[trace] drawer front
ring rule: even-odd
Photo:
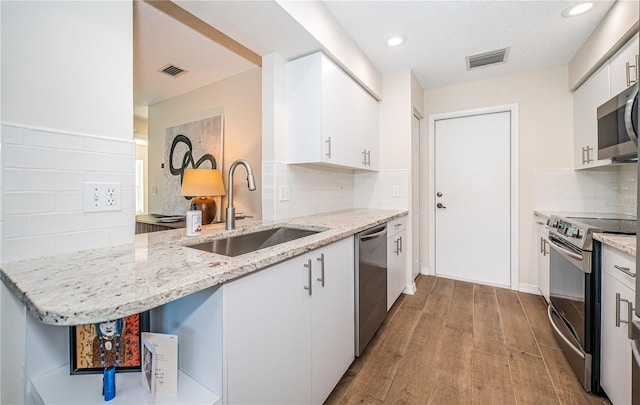
[[[397,233],[405,230],[406,226],[406,217],[401,217],[388,222],[387,231],[389,236],[391,236]]]
[[[632,256],[615,248],[605,245],[603,249],[603,256],[602,263],[603,271],[609,274],[616,279],[629,288],[635,291],[635,277],[629,274],[636,275],[636,270],[635,257]]]

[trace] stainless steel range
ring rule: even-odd
[[[614,214],[593,214],[589,215],[558,217],[553,215],[547,222],[551,249],[550,258],[550,304],[548,310],[549,318],[555,337],[585,390],[589,392],[602,393],[599,382],[600,374],[600,295],[601,291],[600,250],[594,249],[593,234],[600,232],[636,234],[636,218]]]

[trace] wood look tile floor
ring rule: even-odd
[[[499,288],[429,276],[421,276],[416,280],[418,292],[414,296],[402,295],[391,309],[385,321],[361,357],[355,360],[327,400],[326,404],[512,404],[609,404],[608,400],[584,392],[554,338],[548,323],[545,300],[539,296]]]

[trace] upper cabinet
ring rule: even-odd
[[[635,36],[610,59],[610,93],[611,97],[615,96],[634,84],[638,81],[638,55],[639,39],[637,35],[633,35]]]
[[[613,164],[611,159],[598,159],[597,112],[598,107],[636,82],[638,77],[637,61],[638,55],[638,37],[636,35],[608,60],[579,87],[574,93],[574,168],[583,169]]]
[[[295,164],[325,164],[355,169],[378,170],[378,102],[350,77],[322,53],[317,53],[287,63],[286,73],[286,92],[287,128],[286,132],[287,152],[287,162]]]
[[[581,86],[574,92],[574,163],[576,169],[582,169],[610,164],[612,159],[597,160],[598,145],[597,136],[597,108],[608,100],[610,95],[609,86],[610,77],[609,73],[610,63],[605,63]]]

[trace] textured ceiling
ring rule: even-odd
[[[396,0],[374,1],[345,1],[332,0],[323,2],[382,74],[411,69],[423,87],[427,89],[567,64],[615,1],[598,1],[595,9],[585,15],[568,19],[561,17],[562,10],[576,1],[525,1],[521,0],[503,1],[402,1]],[[254,68],[254,65],[141,1],[134,1],[134,93],[135,115],[145,118],[147,106]],[[175,0],[176,4],[263,56],[275,52],[288,59],[319,49],[319,45],[275,1],[203,1]],[[466,72],[465,56],[510,47],[507,63]],[[167,64],[173,64],[189,72],[174,79],[156,71]],[[404,34],[408,42],[397,48],[388,48],[383,42],[390,34]]]
[[[382,74],[411,69],[425,89],[534,70],[546,67],[567,64],[611,7],[615,1],[598,1],[597,6],[585,15],[565,19],[560,15],[564,9],[577,1],[363,1],[345,1],[331,0],[324,3]],[[465,56],[510,47],[507,63],[470,71],[466,71]],[[403,34],[407,39],[406,43],[398,48],[390,48],[384,45],[385,38],[393,34]]]

